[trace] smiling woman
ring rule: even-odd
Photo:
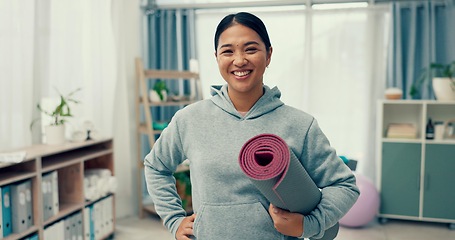
[[[226,84],[211,86],[212,97],[189,105],[176,113],[168,126],[161,134],[144,161],[147,187],[155,205],[155,209],[163,220],[165,225],[178,240],[201,239],[217,239],[221,236],[225,239],[271,239],[322,238],[327,230],[336,224],[355,202],[359,194],[354,175],[339,157],[318,125],[317,121],[309,114],[284,104],[280,99],[281,93],[277,87],[271,89],[263,83],[265,71],[271,60],[272,49],[266,28],[261,19],[251,13],[241,12],[225,16],[216,28],[215,39],[215,53],[219,72]],[[272,133],[283,139],[296,156],[296,162],[304,166],[316,185],[317,193],[321,188],[322,194],[316,210],[304,215],[275,207],[245,175],[239,168],[238,157],[245,142],[260,133]],[[192,199],[194,214],[187,217],[174,185],[173,174],[184,159],[188,159],[191,173]],[[304,194],[305,190],[300,182],[294,190]],[[331,240],[335,236],[329,236],[326,240]]]
[[[228,94],[237,110],[245,112],[249,110],[253,105],[263,94],[263,76],[266,67],[270,63],[272,52],[272,48],[269,41],[265,44],[262,37],[254,30],[241,24],[241,21],[237,19],[240,23],[234,23],[231,18],[227,29],[221,22],[220,28],[216,30],[223,33],[219,36],[215,35],[216,49],[215,53],[221,75],[230,86]]]

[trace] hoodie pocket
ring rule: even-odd
[[[250,239],[273,240],[278,240],[282,238],[282,235],[277,232],[273,225],[273,221],[264,206],[259,202],[248,202],[250,203],[224,204],[208,204],[206,203],[202,205],[194,223],[194,234],[196,238],[204,240],[208,239],[212,240],[241,239],[250,240]]]

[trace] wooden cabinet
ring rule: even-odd
[[[142,59],[138,58],[135,60],[136,68],[136,123],[138,135],[137,136],[137,153],[139,158],[138,163],[139,174],[137,174],[138,197],[139,201],[139,214],[141,218],[147,213],[156,214],[153,203],[146,189],[144,175],[144,166],[143,161],[146,155],[151,149],[162,131],[170,121],[175,112],[184,107],[201,99],[202,97],[201,85],[199,79],[199,74],[195,72],[185,71],[159,70],[149,69],[145,68]],[[177,182],[177,189],[180,196],[183,201],[184,207],[188,212],[192,212],[191,203],[191,198],[187,194],[188,185],[189,181],[187,181],[189,168],[187,164],[183,164],[178,167],[176,176]],[[156,81],[162,81],[169,87],[169,97],[161,101],[154,101],[149,97],[153,91],[153,87]],[[174,88],[170,87],[173,83]]]
[[[427,122],[431,118],[433,122],[439,122],[446,123],[455,118],[455,102],[445,102],[420,100],[416,101],[402,100],[392,101],[388,100],[378,102],[378,121],[377,134],[379,138],[378,145],[378,183],[381,199],[381,204],[378,216],[384,221],[390,218],[449,223],[450,228],[455,228],[455,207],[448,203],[455,202],[455,193],[453,185],[455,181],[455,140],[446,134],[438,139],[426,139],[425,135]],[[389,127],[394,124],[409,124],[415,127],[416,132],[415,137],[409,137],[405,134],[401,138],[399,133],[393,137],[388,133]]]
[[[85,219],[91,219],[83,209],[96,205],[100,202],[110,202],[109,207],[105,207],[104,212],[109,218],[103,219],[103,235],[97,234],[95,239],[105,239],[114,234],[115,219],[114,208],[114,194],[110,193],[87,202],[85,198],[85,190],[84,172],[90,169],[107,169],[114,174],[113,149],[112,139],[94,140],[78,143],[67,143],[60,145],[35,145],[14,151],[26,152],[25,160],[19,163],[0,163],[0,188],[4,189],[11,188],[23,182],[31,182],[30,196],[24,195],[31,200],[31,225],[19,232],[14,232],[3,238],[5,240],[11,240],[26,239],[32,236],[37,236],[42,240],[50,240],[57,239],[55,235],[51,238],[46,238],[45,229],[58,223],[68,222],[70,218],[77,215],[78,219],[74,218],[74,225],[80,225],[80,229],[76,231],[80,239],[90,239],[90,235],[83,237],[85,232],[90,229],[82,227]],[[56,203],[55,210],[51,210],[50,215],[45,216],[48,207],[46,203],[50,201],[47,197],[53,197],[52,203]],[[47,180],[46,176],[51,173],[55,173],[55,181]],[[46,195],[55,189],[52,195]],[[18,204],[11,200],[11,205]],[[101,217],[98,222],[101,226]],[[13,212],[11,217],[15,217]]]

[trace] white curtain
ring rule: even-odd
[[[29,127],[32,117],[33,83],[34,61],[33,62],[34,50],[35,32],[34,28],[35,8],[35,1],[21,0],[0,0],[0,71],[1,75],[0,80],[0,151],[22,146],[31,143],[32,139],[30,134]]]
[[[272,87],[277,85],[282,92],[282,100],[287,104],[308,112],[316,117],[325,133],[339,154],[358,161],[358,171],[366,175],[374,181],[375,177],[375,123],[376,101],[382,97],[385,84],[385,63],[386,57],[389,9],[373,8],[322,10],[299,9],[294,6],[286,8],[268,8],[213,10],[199,10],[196,15],[196,34],[201,77],[205,98],[209,98],[209,86],[213,84],[225,83],[219,74],[214,55],[213,38],[216,26],[226,14],[241,11],[249,11],[259,16],[265,23],[268,29],[273,49],[272,61],[265,73],[264,83]]]
[[[0,0],[0,71],[2,75],[0,79],[0,151],[7,151],[41,142],[39,123],[32,133],[28,128],[33,119],[41,116],[35,105],[43,98],[57,97],[57,90],[64,95],[78,88],[83,88],[75,97],[82,102],[71,107],[73,115],[67,128],[67,138],[71,136],[72,131],[82,127],[82,123],[87,120],[91,121],[102,137],[114,137],[115,174],[119,183],[116,200],[116,216],[121,217],[136,214],[137,210],[132,189],[136,189],[136,182],[132,171],[127,170],[136,168],[135,146],[134,101],[134,58],[140,55],[140,0],[124,0],[120,1],[104,0],[42,0],[38,1],[20,0]]]
[[[58,97],[58,93],[67,94],[77,88],[83,88],[76,97],[82,102],[71,107],[74,118],[69,119],[69,124],[67,128],[67,137],[71,137],[71,132],[81,127],[82,122],[86,120],[93,122],[96,129],[105,137],[113,136],[113,112],[114,91],[116,80],[116,55],[112,25],[111,6],[111,0],[86,1],[54,0],[32,1],[2,0],[0,10],[0,45],[1,53],[0,68],[3,74],[0,93],[1,99],[1,149],[5,150],[32,144],[32,135],[29,129],[29,125],[33,119],[40,116],[36,106],[41,98]],[[39,135],[40,128],[36,127],[35,134]],[[34,144],[39,141],[40,137],[35,137]]]

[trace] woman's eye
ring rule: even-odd
[[[258,50],[255,48],[249,48],[245,50],[247,51],[245,52],[250,53],[254,53]]]
[[[231,50],[225,50],[220,53],[225,55],[227,54],[231,54],[234,52]]]

